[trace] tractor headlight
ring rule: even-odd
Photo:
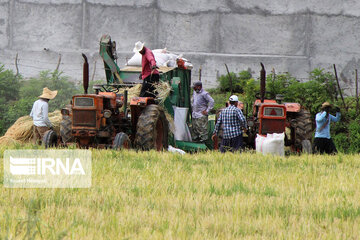
[[[103,114],[105,118],[110,118],[112,114],[110,110],[105,110]]]

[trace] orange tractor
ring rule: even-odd
[[[260,83],[260,96],[253,104],[253,115],[247,119],[248,127],[247,135],[244,139],[247,144],[251,147],[255,148],[255,142],[256,134],[265,135],[269,133],[281,133],[285,132],[285,145],[290,146],[292,151],[297,152],[304,152],[311,153],[312,149],[311,147],[312,131],[312,124],[310,112],[305,109],[298,103],[282,103],[282,96],[276,96],[276,100],[272,99],[265,99],[266,91],[265,92],[266,84],[266,72],[263,64],[261,62]]]
[[[154,149],[159,151],[168,147],[168,123],[163,108],[156,104],[154,98],[148,97],[133,97],[128,107],[128,93],[126,90],[120,95],[120,89],[133,86],[140,82],[123,82],[120,76],[120,71],[116,63],[115,42],[111,42],[110,36],[106,35],[101,38],[100,45],[100,54],[104,60],[106,74],[107,80],[107,84],[94,86],[95,94],[88,94],[89,76],[89,68],[87,57],[83,54],[84,61],[83,72],[83,82],[84,94],[76,95],[72,97],[71,104],[61,110],[63,118],[60,127],[60,135],[58,138],[55,132],[51,130],[46,133],[43,139],[44,147],[56,146],[59,144],[65,145],[74,144],[81,148],[95,147],[99,148],[114,148],[114,149],[135,147],[139,149],[147,150]]]

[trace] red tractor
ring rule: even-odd
[[[303,151],[304,152],[311,153],[312,149],[311,147],[312,131],[312,124],[310,112],[305,109],[298,103],[282,103],[282,96],[277,96],[276,99],[265,99],[266,72],[263,64],[261,62],[260,83],[260,98],[255,101],[253,105],[253,115],[247,119],[248,126],[247,137],[244,139],[248,146],[255,147],[255,142],[256,134],[265,135],[269,133],[285,133],[285,145],[290,146],[292,151],[299,152]]]

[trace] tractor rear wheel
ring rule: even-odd
[[[116,150],[121,149],[130,149],[131,147],[131,142],[128,135],[122,132],[118,133],[117,133],[115,137],[113,142],[112,149]]]
[[[164,111],[159,105],[151,104],[146,107],[141,114],[138,120],[136,133],[134,142],[137,149],[145,150],[149,150],[154,149],[158,151],[168,148],[168,122],[165,115]]]
[[[58,139],[57,136],[56,132],[53,130],[50,130],[46,131],[43,137],[42,142],[42,143],[45,147],[46,148],[53,147],[57,147],[57,142],[58,144],[57,139]]]
[[[297,149],[301,149],[302,152],[308,153],[312,153],[311,143],[312,137],[312,123],[311,116],[310,112],[304,109],[301,109],[299,113],[298,113],[296,117],[295,132],[296,137],[295,138],[295,146]]]

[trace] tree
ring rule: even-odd
[[[20,83],[21,76],[17,76],[10,70],[5,70],[4,65],[0,65],[0,114],[1,112],[0,119],[0,135],[4,134],[9,125],[9,120],[7,115],[5,114],[9,111],[8,110],[14,103],[18,98],[19,97],[19,93]]]
[[[77,85],[74,83],[69,81],[68,77],[64,77],[61,72],[55,71],[54,72],[48,71],[44,71],[40,72],[39,77],[26,80],[15,76],[12,71],[6,70],[2,67],[0,67],[0,110],[2,114],[0,117],[0,135],[4,134],[8,127],[9,127],[19,118],[30,113],[33,104],[42,93],[44,87],[47,87],[52,90],[58,90],[57,96],[49,102],[49,112],[63,108],[65,105],[70,103],[72,96],[80,92]]]

